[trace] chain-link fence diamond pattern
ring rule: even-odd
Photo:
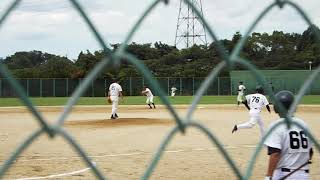
[[[248,60],[238,56],[252,30],[271,9],[276,8],[282,8],[285,6],[289,6],[297,11],[308,24],[312,25],[311,21],[303,10],[296,4],[288,0],[275,0],[259,14],[257,18],[250,26],[245,34],[233,50],[229,55],[222,44],[218,43],[217,48],[223,61],[218,64],[205,79],[197,91],[186,117],[180,117],[169,102],[163,89],[160,88],[158,80],[153,77],[151,73],[144,64],[131,54],[126,51],[127,44],[131,39],[145,18],[161,3],[169,4],[169,0],[155,0],[145,11],[129,33],[119,49],[115,53],[108,49],[102,37],[84,11],[81,4],[74,0],[69,0],[88,26],[103,50],[105,54],[105,58],[100,61],[83,81],[78,85],[55,124],[51,125],[47,123],[42,115],[32,104],[28,97],[28,93],[21,87],[17,81],[3,64],[0,64],[0,73],[6,78],[8,83],[15,89],[17,94],[39,123],[39,129],[31,134],[11,155],[0,168],[0,176],[1,178],[11,165],[26,148],[31,145],[36,138],[42,134],[46,133],[52,138],[59,136],[63,137],[75,150],[82,157],[84,161],[91,169],[98,179],[106,179],[103,175],[86,154],[83,148],[79,146],[74,138],[61,127],[69,114],[72,108],[77,102],[80,96],[85,93],[97,76],[105,67],[119,64],[122,60],[133,64],[141,73],[147,82],[155,91],[160,97],[174,118],[176,125],[168,134],[161,144],[154,157],[142,177],[142,179],[148,179],[152,173],[166,147],[172,138],[177,133],[185,133],[186,128],[194,127],[206,135],[219,150],[233,171],[239,179],[249,179],[258,154],[261,151],[263,143],[273,129],[277,128],[281,124],[285,123],[290,127],[293,123],[305,130],[301,125],[291,121],[291,115],[305,93],[316,78],[320,70],[320,66],[316,69],[300,89],[296,98],[294,104],[291,108],[290,113],[286,116],[285,121],[281,122],[268,131],[265,136],[259,143],[249,163],[245,174],[242,174],[232,159],[212,132],[193,118],[193,114],[201,96],[205,94],[211,83],[215,81],[220,71],[227,66],[231,70],[236,63],[251,71],[259,83],[263,85],[273,102],[278,103],[274,98],[274,96],[266,80]],[[183,1],[188,4],[201,19],[209,34],[214,41],[219,42],[213,31],[214,27],[210,27],[199,11],[193,5],[190,0]],[[22,0],[15,0],[6,9],[0,20],[0,27],[3,27],[4,22],[14,9]],[[320,145],[311,133],[307,132],[310,138],[314,143],[317,150],[320,151]],[[318,40],[320,40],[320,34],[315,30]],[[280,107],[280,111],[284,112],[284,109]],[[31,82],[37,85],[37,82]]]

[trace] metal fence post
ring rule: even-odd
[[[230,79],[230,95],[232,95],[232,79]]]
[[[29,98],[29,79],[27,79],[27,88],[26,86],[27,91],[27,95]]]
[[[0,79],[0,97],[2,97],[2,79]]]
[[[67,77],[66,79],[66,96],[69,96],[68,92],[69,84],[68,85],[69,82]]]
[[[180,95],[182,95],[182,78],[180,76],[180,89],[179,87],[180,91]]]
[[[195,87],[194,81],[194,77],[193,77],[192,90],[192,95],[193,95],[196,93],[194,92],[195,90],[194,86]]]
[[[56,95],[55,88],[55,77],[53,80],[53,97],[57,96]]]
[[[167,90],[167,91],[168,96],[170,91],[169,88],[170,84],[169,81],[170,83],[170,78],[168,76],[167,83],[167,87],[168,85]]]
[[[92,93],[92,97],[95,97],[94,90],[94,80],[92,80],[91,83]]]
[[[40,77],[40,83],[39,81],[40,85],[40,97],[42,97],[42,79]]]
[[[217,93],[218,91],[218,96],[220,96],[220,77],[217,78],[218,86],[218,90]]]
[[[104,92],[106,98],[107,96],[107,89],[106,78],[104,78]]]
[[[206,95],[208,95],[208,89],[210,88],[210,84],[207,89],[206,87]],[[206,81],[205,80],[205,78],[204,78],[202,82]]]
[[[132,96],[132,77],[130,77],[129,80],[129,89],[130,87],[129,92],[130,96]]]

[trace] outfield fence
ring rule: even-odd
[[[49,79],[16,79],[24,90],[28,97],[70,97],[74,91],[85,79],[79,79],[57,78]],[[247,89],[246,93],[251,93],[255,91],[255,88],[258,83],[254,78],[243,77],[239,78],[237,74],[237,77],[218,77],[212,82],[206,90],[203,95],[236,95],[238,87],[240,81],[243,81]],[[176,95],[193,96],[201,86],[205,79],[205,77],[194,77],[190,78],[172,77],[163,77],[159,78],[155,78],[158,82],[162,90],[166,95],[170,95],[172,86],[177,88]],[[272,86],[275,94],[278,91],[285,89],[292,91],[294,93],[299,93],[300,85],[304,83],[305,79],[292,77],[265,77],[270,80],[267,82],[272,82]],[[121,79],[120,83],[123,89],[123,93],[128,96],[136,96],[140,95],[143,87],[148,84],[144,77],[130,77]],[[89,86],[82,95],[84,97],[104,97],[108,90],[109,85],[112,83],[111,79],[95,79],[90,82]],[[0,97],[18,97],[18,95],[14,89],[6,79],[0,79]],[[307,90],[306,94],[311,95],[320,95],[320,83],[315,83]],[[320,82],[320,78],[317,78],[316,82]]]
[[[98,168],[99,164],[95,165],[86,153],[85,148],[81,147],[68,131],[62,127],[64,122],[74,106],[82,95],[87,91],[91,84],[102,71],[108,66],[116,66],[122,61],[126,61],[134,65],[141,73],[148,84],[161,99],[171,114],[176,124],[168,133],[162,142],[159,142],[159,147],[153,157],[141,178],[142,179],[148,179],[154,171],[156,166],[161,158],[164,151],[176,133],[186,134],[194,131],[186,131],[187,128],[195,128],[205,135],[219,151],[238,179],[248,179],[252,176],[252,171],[258,155],[262,148],[265,140],[274,129],[285,123],[289,126],[294,124],[302,128],[310,139],[314,144],[316,150],[320,153],[320,145],[312,134],[298,123],[292,122],[291,118],[295,108],[300,102],[302,97],[314,82],[320,71],[320,67],[317,67],[302,85],[298,92],[294,102],[287,114],[283,107],[274,97],[272,90],[264,76],[259,72],[255,66],[250,63],[250,60],[240,57],[240,53],[249,36],[258,23],[274,8],[282,8],[286,6],[293,8],[309,26],[313,24],[304,11],[295,3],[288,0],[275,0],[268,5],[257,17],[247,30],[229,55],[224,47],[217,38],[211,28],[198,10],[193,5],[191,0],[184,0],[197,15],[203,23],[212,39],[218,43],[216,47],[222,60],[209,74],[197,89],[193,100],[189,108],[187,115],[183,117],[178,114],[167,98],[167,93],[162,89],[160,84],[143,63],[134,56],[126,51],[127,45],[130,41],[140,25],[151,12],[161,3],[169,4],[169,0],[155,0],[150,4],[137,22],[133,27],[119,48],[114,52],[107,48],[106,44],[102,37],[84,11],[81,4],[74,0],[69,0],[91,31],[106,55],[91,71],[87,77],[81,83],[77,85],[65,106],[61,114],[53,124],[49,123],[29,99],[25,90],[18,81],[2,63],[0,63],[0,72],[3,77],[7,78],[9,84],[14,89],[21,100],[34,116],[39,124],[39,129],[33,132],[22,142],[2,164],[0,168],[0,179],[5,174],[14,162],[18,159],[20,154],[27,148],[32,145],[37,138],[43,134],[47,134],[51,138],[61,137],[70,144],[73,149],[81,156],[83,160],[91,169],[98,179],[107,179]],[[213,82],[216,80],[218,75],[222,70],[227,68],[232,70],[236,63],[249,70],[259,84],[263,85],[266,92],[275,104],[280,106],[279,110],[282,114],[286,114],[285,120],[280,122],[266,133],[257,146],[252,155],[244,172],[235,163],[232,157],[224,148],[221,142],[214,134],[213,130],[201,124],[193,114],[199,101]],[[0,18],[0,29],[4,24],[4,22],[18,5],[22,0],[15,0],[9,6]],[[318,40],[320,40],[320,35],[316,30],[315,32]]]
[[[298,93],[301,87],[310,76],[313,72],[313,70],[259,70],[263,75],[271,88],[276,92],[284,89],[292,91],[294,94]],[[247,88],[247,89],[252,90],[258,83],[253,75],[248,71],[243,70],[243,71],[230,71],[231,83],[233,88],[233,92],[235,92],[237,88],[236,84],[237,85],[241,80]],[[308,88],[305,94],[312,95],[320,95],[320,78],[318,75],[314,81]]]
[[[71,96],[74,91],[85,79],[78,79],[58,78],[53,79],[17,79],[20,85],[24,90],[27,96],[32,97],[66,97]],[[166,95],[170,95],[172,86],[177,88],[176,95],[183,95],[187,96],[194,95],[197,90],[201,85],[205,78],[197,77],[190,78],[168,77],[164,77],[160,78],[155,78],[158,82],[162,90]],[[145,78],[141,77],[122,78],[119,83],[122,87],[124,95],[133,96],[141,95],[141,92],[144,86],[148,84]],[[111,79],[95,79],[90,82],[89,86],[86,91],[81,95],[87,97],[101,97],[105,96],[112,81]],[[231,95],[232,91],[230,82],[230,78],[219,77],[216,81],[212,82],[209,88],[206,90],[205,95]],[[0,97],[17,97],[18,95],[15,90],[6,79],[0,79]],[[153,93],[157,96],[156,92]]]

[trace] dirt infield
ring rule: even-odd
[[[161,142],[169,131],[176,125],[166,108],[160,105],[157,109],[149,109],[145,106],[120,106],[119,113],[120,119],[110,121],[110,106],[78,106],[73,109],[64,126],[69,132],[85,150],[101,171],[105,175],[110,179],[138,179],[142,176]],[[195,129],[188,129],[185,135],[177,134],[171,142],[150,179],[236,179],[230,168],[215,146],[206,138],[204,134]],[[42,135],[23,153],[5,175],[3,179],[13,179],[39,177],[59,177],[63,179],[94,179],[94,176],[67,142],[60,137],[53,139],[48,138],[47,135]],[[231,157],[241,169],[243,173],[259,139],[259,131],[258,127],[248,130],[243,130],[231,135],[233,124],[243,122],[248,119],[248,113],[245,107],[238,107],[234,105],[199,105],[193,117],[206,126],[217,136]],[[1,165],[20,143],[35,130],[39,128],[39,125],[25,108],[15,107],[13,108],[0,108],[0,159]],[[309,125],[313,134],[320,140],[320,123],[319,118],[320,106],[300,106],[296,116],[306,120]],[[266,173],[267,163],[267,158],[265,148],[258,157],[251,179],[262,179]],[[62,107],[41,107],[40,109],[44,116],[50,123],[54,122],[62,111]],[[316,151],[311,169],[312,179],[320,179],[320,155]],[[262,114],[263,119],[267,125],[277,118],[276,113],[269,114],[265,110]],[[177,106],[176,110],[181,117],[185,117],[188,106]]]

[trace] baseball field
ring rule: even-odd
[[[75,106],[65,122],[64,127],[76,140],[106,177],[110,179],[138,179],[142,177],[165,136],[175,125],[174,119],[165,106],[156,99],[157,109],[149,109],[144,105],[145,97],[126,97],[119,107],[119,120],[110,120],[111,106],[106,104],[105,98],[82,98],[79,103]],[[179,133],[173,138],[155,169],[150,179],[236,179],[236,177],[224,158],[213,144],[208,139],[205,135],[196,129],[188,128],[184,135]],[[63,138],[59,137],[52,139],[46,135],[42,135],[33,142],[19,157],[5,175],[3,179],[44,179],[48,178],[75,179],[93,179],[94,175],[81,158]],[[219,140],[243,174],[246,170],[249,160],[253,154],[260,137],[258,125],[248,130],[241,130],[231,135],[232,126],[236,123],[240,123],[248,120],[248,112],[244,106],[239,107],[234,103],[235,97],[203,97],[202,103],[198,105],[193,117],[198,121],[209,128]],[[15,99],[2,98],[0,112],[0,159],[1,165],[25,138],[39,128],[39,124],[25,107],[19,106],[20,102]],[[309,125],[312,133],[319,141],[320,135],[320,124],[319,119],[320,103],[314,103],[320,99],[306,96],[296,112],[297,116],[305,120]],[[36,98],[31,99],[49,123],[54,123],[62,111],[66,98]],[[261,179],[265,176],[268,160],[265,148],[259,155],[253,170],[252,179]],[[180,117],[185,117],[192,97],[177,97],[170,100]],[[311,179],[320,179],[320,156],[318,151],[316,150],[311,167]],[[267,125],[279,117],[273,112],[269,114],[265,109],[262,114],[262,118]]]

